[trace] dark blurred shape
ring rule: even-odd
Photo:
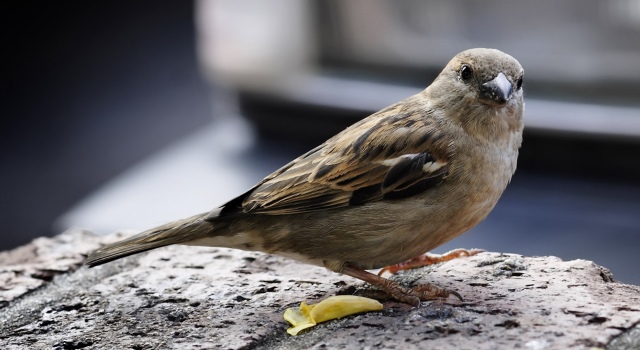
[[[210,114],[208,90],[199,77],[196,61],[193,16],[193,3],[187,1],[29,2],[14,2],[3,6],[2,17],[3,35],[2,116],[0,127],[0,230],[0,250],[25,243],[35,237],[50,234],[52,222],[73,204],[106,181],[165,145],[210,121]]]

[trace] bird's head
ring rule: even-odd
[[[425,91],[437,104],[439,108],[445,108],[452,111],[450,117],[468,128],[475,129],[485,129],[480,131],[485,133],[487,128],[497,127],[507,124],[509,129],[521,132],[523,111],[524,107],[522,86],[524,70],[518,61],[511,56],[495,49],[476,48],[464,51],[458,54],[451,60],[429,88]]]

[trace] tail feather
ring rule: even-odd
[[[85,265],[92,267],[135,254],[165,246],[187,242],[202,237],[213,229],[213,223],[205,220],[207,214],[200,214],[189,218],[173,222],[145,231],[127,239],[106,246],[93,251],[84,262]]]

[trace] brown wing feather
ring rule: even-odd
[[[279,215],[298,213],[357,205],[376,200],[402,198],[421,192],[442,182],[448,173],[448,162],[454,153],[454,144],[440,132],[435,119],[427,117],[424,110],[420,111],[406,104],[395,105],[364,119],[270,175],[248,192],[224,205],[220,215],[248,213]]]

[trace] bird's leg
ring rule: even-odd
[[[437,254],[427,253],[420,256],[401,263],[385,267],[378,272],[378,276],[382,276],[383,272],[387,272],[394,274],[399,271],[411,269],[430,265],[451,260],[462,257],[472,256],[485,251],[481,249],[455,249],[443,254]]]
[[[426,284],[417,286],[413,288],[404,288],[397,283],[366,271],[362,269],[356,268],[345,264],[341,272],[344,274],[357,278],[383,290],[393,298],[401,302],[409,304],[416,307],[420,305],[420,301],[425,301],[440,298],[446,298],[452,295],[463,301],[462,297],[455,291],[449,289],[441,288],[432,284]]]

